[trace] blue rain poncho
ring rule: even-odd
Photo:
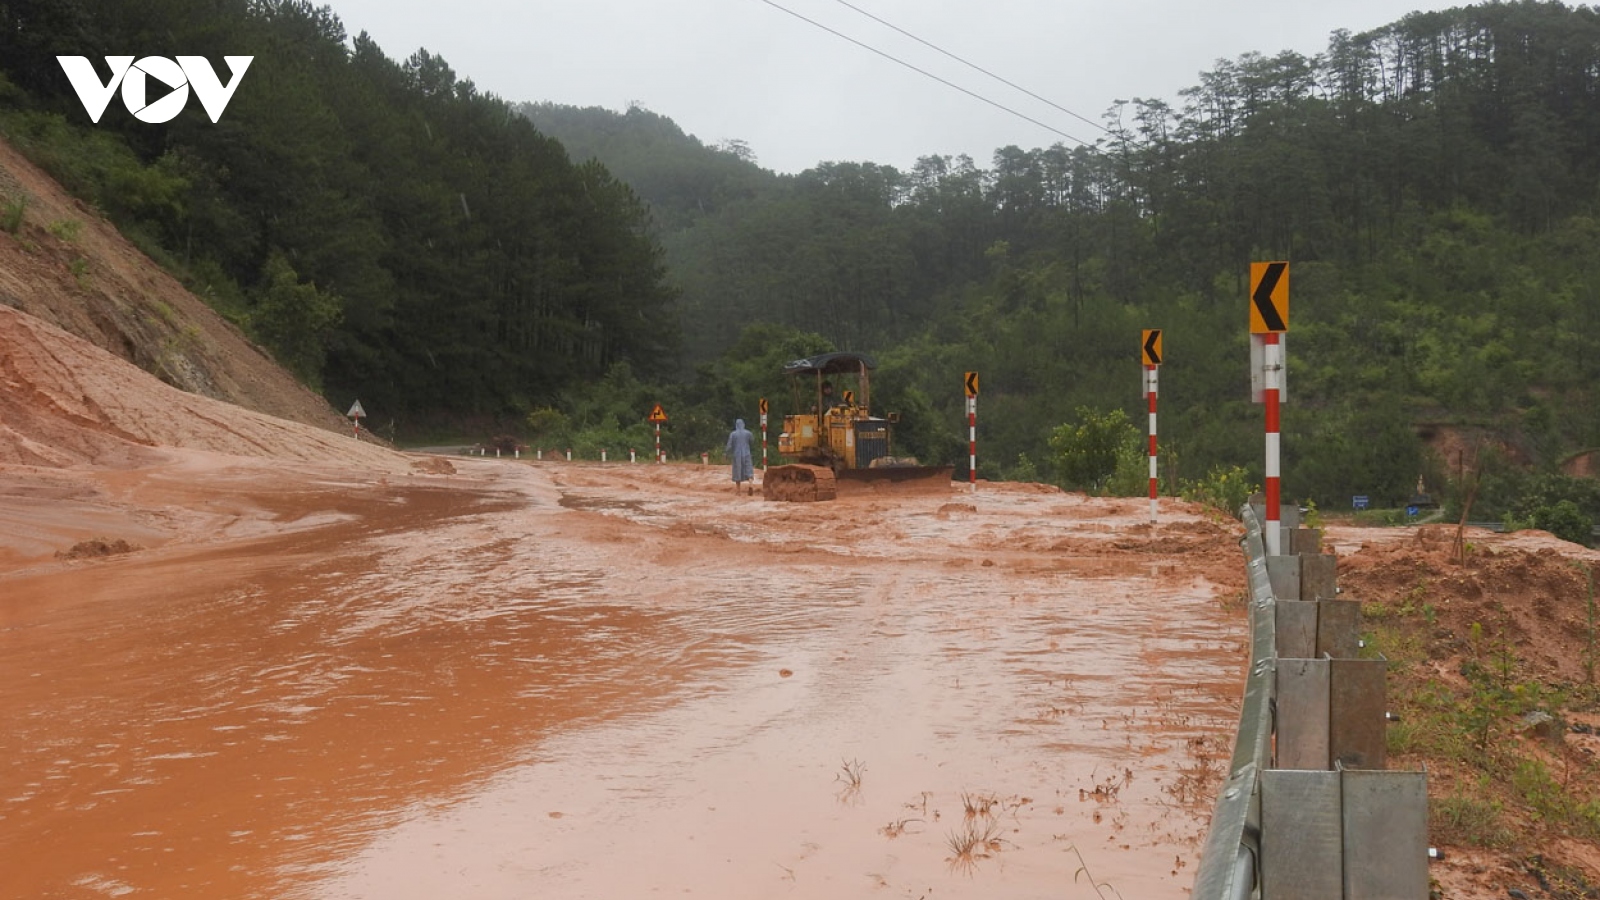
[[[726,446],[726,452],[730,459],[732,480],[736,485],[746,481],[753,481],[752,433],[746,430],[743,419],[737,419],[734,430],[729,435]]]

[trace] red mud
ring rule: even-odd
[[[850,895],[875,886],[899,896],[1088,896],[1071,878],[1081,864],[1129,897],[1184,897],[1235,714],[1243,623],[1216,598],[1236,589],[1241,563],[1226,531],[1177,509],[1153,537],[1134,520],[1144,505],[988,488],[971,495],[791,505],[731,494],[719,469],[455,461],[461,475],[440,477],[165,451],[166,461],[136,470],[8,470],[0,506],[32,539],[7,538],[1,613],[0,852],[6,896],[513,897],[633,896],[657,890],[726,897]],[[147,548],[90,560],[56,558],[89,533]],[[951,849],[968,825],[967,804],[991,838],[967,861]]]
[[[623,897],[663,891],[713,896],[1091,897],[1080,867],[1128,897],[1185,897],[1235,720],[1245,639],[1236,600],[1244,575],[1233,529],[1174,501],[1155,530],[1142,522],[1146,504],[995,485],[786,505],[734,493],[722,468],[415,458],[182,393],[40,322],[0,308],[6,436],[0,443],[0,846],[0,895],[20,897]]]

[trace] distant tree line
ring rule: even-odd
[[[1403,505],[1422,475],[1435,493],[1450,488],[1457,461],[1429,458],[1417,431],[1453,428],[1488,434],[1521,464],[1552,471],[1568,453],[1600,444],[1600,253],[1600,12],[1556,3],[1518,1],[1415,14],[1369,33],[1334,32],[1324,54],[1248,54],[1207,71],[1176,103],[1135,98],[1106,112],[1103,135],[1091,146],[1001,147],[985,167],[966,157],[924,156],[908,172],[869,162],[827,162],[794,176],[775,176],[729,150],[703,146],[654,114],[523,106],[539,127],[605,160],[652,205],[674,285],[681,290],[687,362],[715,381],[719,359],[753,321],[820,335],[830,346],[877,352],[888,370],[876,383],[901,382],[928,398],[945,440],[921,449],[960,463],[961,371],[981,369],[980,475],[1066,478],[1049,440],[1057,428],[1119,408],[1139,422],[1138,330],[1164,328],[1163,429],[1173,468],[1188,479],[1237,468],[1261,478],[1261,411],[1247,399],[1246,281],[1251,260],[1291,260],[1290,402],[1285,411],[1285,490],[1332,508],[1358,493]],[[682,167],[645,166],[649,156],[698,158]]]

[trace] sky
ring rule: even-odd
[[[443,57],[460,76],[508,101],[539,101],[622,110],[634,103],[667,117],[708,145],[743,140],[763,167],[790,174],[830,161],[875,162],[906,170],[921,156],[966,154],[987,168],[997,147],[1092,143],[1115,101],[1142,98],[1182,105],[1180,94],[1220,60],[1292,50],[1309,56],[1325,52],[1330,34],[1340,28],[1357,33],[1390,24],[1413,12],[1465,5],[1433,0],[760,0],[327,0],[353,36],[365,30],[391,58],[403,60],[421,47]],[[903,66],[873,49],[957,85],[969,94]],[[1026,90],[1026,94],[969,67],[963,60]]]

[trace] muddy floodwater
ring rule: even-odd
[[[81,472],[6,470],[0,482],[0,896],[23,898],[740,898],[1075,898],[1108,884],[1124,898],[1186,898],[1236,720],[1246,654],[1237,527],[1174,501],[1152,529],[1145,501],[1101,500],[1018,485],[857,494],[832,503],[778,504],[732,493],[724,468],[453,459],[455,474],[377,473],[176,453],[143,469]]]

